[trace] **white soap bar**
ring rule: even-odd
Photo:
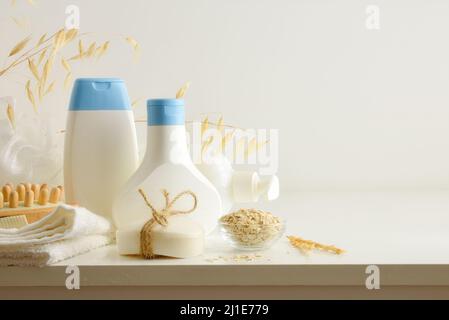
[[[157,255],[179,258],[185,258],[197,256],[203,254],[205,243],[205,234],[202,226],[188,217],[183,215],[172,216],[168,219],[169,225],[165,227],[156,224],[152,230],[152,244],[153,252]],[[116,233],[118,251],[120,255],[135,255],[140,254],[140,232],[143,224],[137,224],[135,225],[120,229]]]

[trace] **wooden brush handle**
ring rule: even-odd
[[[4,217],[15,216],[23,215],[26,216],[28,223],[32,223],[37,221],[42,218],[54,211],[55,207],[57,206],[50,206],[48,207],[38,207],[28,208],[22,207],[11,210],[6,209],[0,210],[0,218]]]

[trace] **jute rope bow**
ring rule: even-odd
[[[170,201],[169,194],[166,190],[161,190],[165,198],[165,208],[159,211],[155,209],[147,197],[145,193],[142,189],[137,190],[142,196],[147,206],[151,209],[152,217],[142,228],[140,234],[140,248],[142,256],[147,259],[153,259],[155,255],[152,248],[152,243],[151,232],[156,223],[164,227],[168,225],[168,217],[181,214],[187,214],[191,213],[196,210],[198,202],[197,197],[192,191],[185,191],[178,194],[174,199]],[[184,211],[180,210],[172,210],[173,205],[184,196],[190,196],[194,199],[193,207],[189,210]]]

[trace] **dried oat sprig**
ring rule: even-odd
[[[38,46],[42,45],[45,41],[47,36],[47,33],[44,34],[40,37],[38,42],[37,45]]]
[[[47,86],[49,79],[54,68],[54,60],[60,54],[62,65],[66,72],[66,76],[64,80],[64,87],[69,87],[73,79],[72,68],[68,61],[75,60],[79,60],[83,58],[90,58],[96,56],[100,58],[109,50],[109,40],[97,47],[96,42],[91,43],[87,50],[84,49],[84,45],[81,38],[78,43],[77,56],[67,60],[59,52],[69,43],[86,34],[78,34],[78,29],[73,29],[67,30],[62,28],[49,37],[46,33],[40,36],[35,45],[29,45],[32,39],[31,35],[18,42],[10,51],[8,57],[14,58],[4,69],[0,69],[0,77],[23,63],[27,63],[28,69],[35,81],[32,84],[29,80],[25,86],[26,96],[37,112],[37,102],[42,100],[44,96],[52,92],[55,86],[54,82]],[[36,88],[35,93],[31,88]],[[42,63],[44,67],[40,67]]]
[[[201,134],[203,154],[211,144],[209,140],[210,138],[206,139],[206,132],[210,127],[214,127],[223,135],[221,139],[221,152],[223,153],[226,149],[226,147],[233,137],[238,131],[245,131],[245,129],[238,127],[230,125],[225,124],[222,116],[220,116],[217,122],[211,121],[207,115],[201,122]],[[234,159],[239,154],[243,153],[244,159],[248,159],[251,155],[267,145],[270,140],[260,141],[255,137],[251,138],[248,142],[248,138],[244,137],[237,140],[235,145],[236,151],[234,154]],[[228,132],[223,129],[227,128],[234,129]]]
[[[143,98],[136,98],[138,99],[134,99],[131,104],[132,108],[134,108],[139,104],[142,99]]]
[[[217,130],[221,132],[223,132],[224,126],[224,121],[223,116],[220,116],[220,117],[217,124]]]
[[[33,75],[37,81],[40,81],[40,78],[38,69],[33,59],[28,59],[28,67],[30,71]]]
[[[190,86],[190,82],[188,82],[184,84],[184,86],[179,89],[176,95],[176,99],[182,99],[185,95]]]
[[[85,54],[86,57],[89,58],[93,57],[95,53],[96,49],[96,42],[93,42],[88,48]]]
[[[64,88],[67,89],[68,89],[72,81],[73,77],[72,78],[72,74],[70,71],[66,76],[64,82]]]
[[[78,53],[81,59],[82,59],[85,53],[84,50],[84,46],[82,40],[80,39],[78,43]]]
[[[31,40],[31,36],[29,36],[19,42],[13,47],[9,53],[8,57],[11,57],[17,54],[23,50],[27,45],[30,40]]]
[[[35,112],[37,112],[37,107],[33,92],[31,88],[31,81],[27,81],[25,88],[27,96],[27,97],[29,101],[32,105],[34,109]]]
[[[11,104],[8,103],[7,110],[7,116],[12,128],[14,129],[16,128],[15,117],[14,109]]]
[[[249,142],[244,155],[246,160],[247,159],[248,159],[251,154],[256,151],[258,143],[257,138],[253,137]]]
[[[307,255],[308,254],[313,250],[317,250],[324,251],[332,253],[339,255],[343,254],[345,251],[332,245],[326,245],[322,244],[309,240],[305,240],[299,237],[291,236],[286,237],[288,238],[292,246],[299,249],[302,253]]]
[[[132,38],[134,37],[126,37],[125,39],[131,46],[134,50],[138,50],[139,46],[139,44],[136,39]]]
[[[203,142],[201,150],[201,153],[202,157],[203,157],[206,151],[213,142],[214,141],[214,137],[212,136],[210,136],[207,140]]]
[[[55,81],[53,81],[48,87],[45,92],[44,95],[44,96],[51,93],[52,92],[53,92],[55,85]]]
[[[105,43],[97,48],[96,53],[98,59],[104,56],[107,52],[109,48],[111,42],[107,41]]]
[[[44,59],[47,53],[47,49],[43,49],[39,55],[37,65],[38,68]]]
[[[226,147],[229,142],[235,133],[236,129],[233,130],[225,134],[223,138],[222,137],[221,148],[221,149],[223,153],[226,149]]]
[[[37,45],[34,46],[27,50],[12,62],[4,69],[0,72],[0,76],[4,74],[8,71],[17,66],[27,61],[31,58],[38,54],[42,54],[42,52],[53,46],[50,44],[44,47],[40,47],[47,43],[58,35],[59,30],[50,37],[45,40],[40,39]],[[20,48],[20,42],[10,51],[12,52],[16,51],[13,49],[20,50],[13,55],[17,54],[25,48],[28,43],[28,40],[25,44],[25,47]],[[25,38],[22,42],[26,40]]]
[[[56,83],[54,81],[47,85],[47,81],[49,82],[54,65],[54,59],[59,58],[66,72],[64,83],[64,87],[68,87],[71,83],[73,78],[72,69],[68,61],[94,57],[100,58],[107,53],[110,45],[110,41],[107,41],[97,47],[96,42],[92,42],[85,51],[81,37],[88,35],[87,33],[79,34],[78,29],[71,29],[61,28],[49,37],[47,32],[39,36],[35,42],[30,35],[16,43],[10,50],[7,57],[8,61],[5,67],[0,68],[0,77],[16,69],[23,64],[27,64],[28,70],[32,76],[33,80],[28,80],[25,86],[26,97],[33,106],[34,110],[37,112],[38,107],[37,103],[42,101],[43,97],[50,93],[54,90]],[[64,47],[79,37],[77,56],[70,59],[65,59],[61,52]],[[127,41],[132,44],[136,52],[139,48],[139,44],[133,37],[126,37]],[[11,17],[15,23],[19,26],[21,25],[19,19]],[[35,0],[25,0],[30,4],[35,4]],[[11,0],[12,5],[16,4],[16,0]],[[11,122],[12,117],[8,112],[8,116]]]
[[[61,63],[63,67],[66,71],[66,72],[70,73],[72,70],[72,69],[69,63],[63,58],[61,59]]]
[[[205,134],[209,127],[209,118],[207,117],[205,117],[201,124],[201,137],[203,138]]]
[[[268,144],[269,140],[264,141],[260,142],[255,138],[253,138],[249,143],[247,148],[245,152],[245,159],[248,159],[250,155],[251,155],[259,150],[267,144]]]
[[[129,37],[125,37],[125,39],[129,44],[132,48],[134,53],[134,57],[137,58],[138,58],[140,51],[140,45],[137,40],[132,37],[128,36]]]

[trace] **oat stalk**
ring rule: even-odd
[[[8,103],[7,110],[7,116],[13,130],[15,130],[16,126],[15,120],[15,116],[14,109],[11,104]]]
[[[312,250],[316,250],[329,252],[334,254],[339,255],[343,254],[345,251],[332,245],[326,245],[310,240],[305,240],[299,237],[291,236],[287,236],[288,240],[289,240],[291,245],[298,249],[304,254],[308,255]]]
[[[185,95],[190,86],[190,82],[186,82],[188,83],[185,83],[183,87],[179,89],[176,95],[176,99],[182,99]]]

